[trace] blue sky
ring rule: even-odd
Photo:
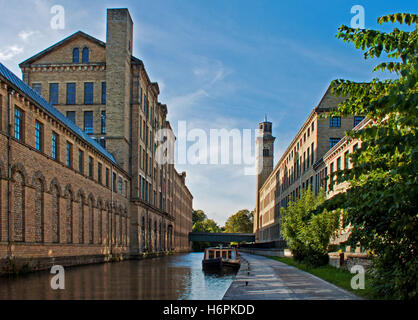
[[[389,31],[389,27],[378,26],[376,20],[379,16],[396,12],[417,12],[417,1],[297,1],[198,0],[74,1],[10,1],[0,0],[2,15],[0,22],[0,61],[21,77],[18,63],[80,29],[104,42],[106,38],[106,8],[129,8],[134,24],[134,55],[143,60],[151,79],[158,82],[161,90],[160,101],[168,105],[168,117],[176,132],[178,120],[186,120],[189,128],[201,128],[207,131],[211,128],[242,129],[256,128],[266,113],[273,124],[273,134],[277,137],[275,147],[275,164],[310,112],[318,103],[332,79],[340,78],[367,82],[378,75],[370,73],[374,62],[364,60],[361,52],[334,37],[340,24],[349,24],[352,17],[350,10],[353,5],[362,5],[365,10],[365,27]],[[194,208],[203,210],[222,226],[227,217],[241,209],[253,209],[255,205],[256,181],[254,176],[244,176],[242,166],[230,165],[177,165],[178,171],[187,170],[187,183],[194,196]],[[61,30],[50,29],[51,7],[57,3],[65,8],[65,28]]]

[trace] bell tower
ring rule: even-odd
[[[257,194],[256,213],[254,219],[254,233],[256,233],[256,239],[259,240],[259,229],[261,228],[259,211],[260,191],[261,188],[273,170],[273,163],[274,147],[275,137],[272,136],[272,122],[267,121],[267,115],[264,121],[259,123],[259,136],[257,139],[257,159],[256,157],[257,165]]]

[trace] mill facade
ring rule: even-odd
[[[175,138],[167,119],[168,107],[158,101],[159,84],[151,81],[141,60],[133,56],[133,21],[127,9],[108,9],[106,43],[80,31],[73,34],[21,63],[22,81],[1,64],[0,121],[1,154],[0,159],[1,190],[0,195],[0,257],[26,260],[35,256],[48,262],[61,260],[65,265],[110,259],[140,256],[146,253],[190,250],[188,234],[191,230],[193,197],[186,185],[186,172],[178,173],[173,164],[157,161],[156,153],[161,144],[155,136],[162,128]]]
[[[272,149],[272,138],[264,139],[266,133],[265,127],[272,124],[264,122],[260,123],[260,133],[263,138],[258,140],[263,142],[263,147],[259,148],[259,161],[265,165],[257,177],[257,201],[254,222],[254,231],[258,242],[271,242],[283,240],[280,233],[280,211],[288,206],[290,202],[300,198],[302,190],[311,189],[316,195],[322,188],[326,193],[326,197],[332,197],[335,192],[329,189],[330,180],[327,176],[331,173],[350,165],[347,161],[349,152],[352,152],[353,145],[357,143],[346,141],[345,133],[360,125],[364,120],[364,116],[334,117],[327,116],[331,111],[336,109],[343,98],[332,95],[330,86],[319,103],[312,111],[273,169],[273,155],[267,152]],[[341,146],[343,142],[345,147],[352,146],[350,151],[344,149],[344,157],[335,157],[335,151],[341,152]],[[267,133],[267,137],[271,136],[271,129]]]

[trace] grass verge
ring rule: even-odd
[[[313,267],[303,264],[296,262],[293,258],[285,257],[276,257],[270,256],[269,258],[273,259],[278,261],[295,267],[299,269],[312,274],[322,279],[365,299],[377,299],[376,294],[374,288],[369,284],[367,272],[365,276],[365,289],[361,289],[355,290],[351,288],[351,280],[354,275],[347,270],[343,269],[339,269],[330,265],[326,265],[319,267]]]

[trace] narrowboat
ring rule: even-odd
[[[240,262],[238,256],[238,252],[236,248],[228,247],[223,248],[223,247],[213,247],[209,248],[205,248],[204,257],[202,261],[202,268],[205,270],[215,270],[230,269],[237,270],[240,266]]]

